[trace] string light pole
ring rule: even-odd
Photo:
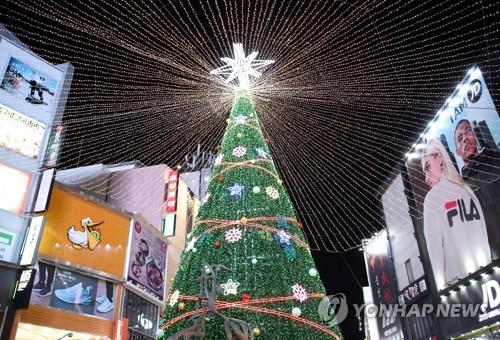
[[[260,128],[258,117],[253,104],[251,77],[261,77],[259,70],[274,63],[274,60],[257,60],[258,51],[246,56],[242,44],[234,44],[234,58],[221,58],[226,65],[210,72],[214,75],[226,76],[225,83],[233,88],[235,96],[224,136],[209,181],[207,192],[203,199],[195,225],[188,238],[187,246],[182,255],[179,267],[173,281],[170,296],[160,328],[162,339],[176,338],[181,334],[194,332],[208,339],[221,339],[261,337],[265,339],[341,339],[340,330],[336,324],[330,327],[323,323],[318,313],[318,305],[325,297],[324,288],[316,270],[309,248],[286,190],[272,159],[270,151]],[[213,297],[212,309],[224,318],[207,318],[201,323],[199,318],[204,312],[199,302],[200,297],[198,276],[199,268],[208,263],[215,263],[228,269],[217,273],[217,283],[219,294]],[[250,334],[244,331],[237,333],[223,321],[226,317],[252,330]]]

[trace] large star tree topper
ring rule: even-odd
[[[225,81],[227,85],[237,78],[238,82],[237,90],[250,90],[250,76],[258,78],[262,75],[257,70],[273,63],[274,63],[274,60],[257,60],[256,58],[259,52],[253,52],[246,57],[242,43],[233,43],[234,55],[234,59],[226,57],[220,59],[226,63],[226,65],[211,71],[211,74],[218,75],[228,76]]]

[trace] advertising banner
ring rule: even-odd
[[[166,269],[167,244],[149,228],[144,224],[139,221],[135,221],[134,227],[132,233],[132,241],[130,251],[130,265],[128,271],[128,281],[140,286],[157,298],[163,300],[164,296]]]
[[[39,250],[39,254],[52,258],[64,260],[68,262],[123,277],[124,272],[130,217],[65,190],[61,186],[55,185],[53,190],[48,210],[45,215],[47,219]]]
[[[397,303],[395,284],[394,280],[395,276],[394,267],[390,257],[389,243],[387,239],[386,233],[382,233],[368,243],[364,248],[366,265],[367,263],[368,278],[372,292],[374,304],[378,306],[382,305],[391,305]],[[395,340],[402,339],[402,330],[400,320],[395,314],[390,313],[382,315],[384,317],[377,317],[378,329],[381,340]]]
[[[475,66],[467,75],[441,109],[408,155],[407,168],[418,216],[422,222],[421,226],[426,242],[426,246],[438,290],[444,289],[489,263],[500,255],[500,151],[498,147],[500,142],[500,120],[483,77],[479,69]]]
[[[31,118],[8,108],[0,104],[0,146],[15,152],[34,159],[38,159],[46,127],[47,126]]]
[[[56,308],[81,314],[86,314],[108,319],[113,319],[114,309],[114,302],[116,299],[116,288],[111,282],[84,275],[77,272],[55,267],[55,266],[42,262],[38,262],[36,266],[37,272],[30,300],[30,304],[34,304]]]
[[[25,209],[27,194],[31,178],[30,174],[24,172],[0,163],[0,209],[6,210],[16,214],[21,215],[25,212]]]
[[[2,52],[0,59],[0,102],[10,108],[44,122],[49,122],[55,113],[59,96],[60,86],[63,80],[63,72],[49,63],[18,47],[5,39],[0,40],[0,48]]]

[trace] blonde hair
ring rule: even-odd
[[[425,174],[425,162],[423,161],[424,157],[432,155],[441,154],[443,161],[443,170],[442,174],[449,180],[460,185],[464,186],[465,184],[462,178],[456,169],[448,153],[443,145],[439,139],[431,139],[428,143],[422,153],[422,160],[421,164],[422,166],[422,170]]]

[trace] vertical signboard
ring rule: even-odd
[[[152,231],[153,226],[148,226],[136,219],[132,233],[132,238],[130,250],[130,263],[128,271],[128,281],[133,283],[139,286],[160,300],[164,299],[165,280],[166,276],[167,244],[162,238]]]
[[[166,195],[165,212],[168,213],[174,213],[176,210],[177,190],[178,182],[178,178],[179,172],[176,170],[171,170],[169,173],[168,178],[167,191]]]
[[[376,306],[384,305],[388,306],[396,304],[396,289],[394,280],[395,276],[394,267],[390,255],[389,243],[385,231],[373,239],[366,245],[364,250],[369,282],[372,289],[373,301]],[[400,320],[396,314],[389,313],[377,318],[378,327],[381,340],[395,340],[402,339],[402,332]]]
[[[480,70],[474,66],[439,111],[418,142],[408,154],[407,167],[411,186],[421,224],[417,226],[424,236],[429,259],[437,289],[442,290],[454,284],[480,268],[489,264],[500,255],[500,119]]]
[[[21,256],[20,265],[32,265],[35,259],[35,255],[37,251],[40,237],[43,229],[45,217],[43,216],[37,216],[32,218],[30,223],[28,229]]]

